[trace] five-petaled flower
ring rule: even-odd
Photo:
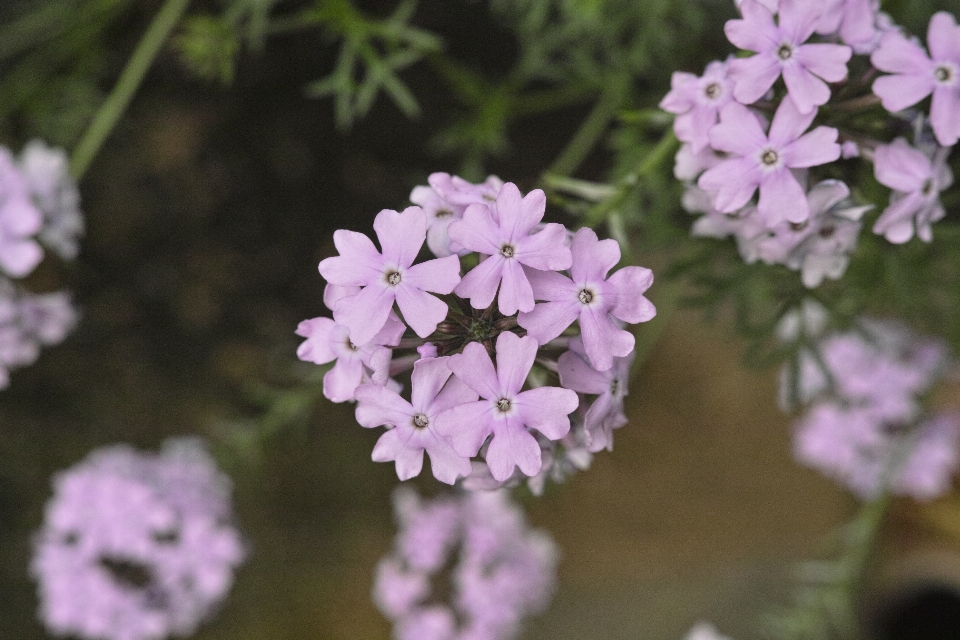
[[[450,294],[460,281],[458,256],[452,255],[413,265],[426,237],[427,227],[426,215],[420,207],[409,207],[401,213],[391,210],[383,210],[375,217],[374,228],[383,250],[382,255],[365,234],[340,229],[334,233],[334,241],[340,255],[323,260],[319,265],[320,274],[334,285],[362,287],[358,294],[340,299],[333,310],[336,322],[348,328],[351,339],[358,346],[366,344],[383,328],[396,300],[406,323],[422,338],[428,336],[447,315],[448,307],[443,301],[426,292]]]
[[[480,396],[481,400],[463,403],[440,414],[436,421],[437,432],[450,438],[456,453],[465,456],[475,456],[492,433],[486,455],[486,461],[494,478],[500,482],[509,478],[516,466],[527,476],[534,476],[541,468],[541,449],[530,430],[534,429],[550,440],[559,440],[570,430],[569,414],[577,408],[579,401],[575,391],[554,387],[542,387],[521,391],[537,355],[538,343],[531,337],[521,337],[505,331],[498,337],[496,345],[496,370],[485,348],[478,343],[469,343],[462,353],[450,357],[449,366],[453,373]]]

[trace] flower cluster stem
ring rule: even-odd
[[[73,153],[70,165],[71,174],[79,181],[83,176],[103,144],[127,108],[159,51],[171,32],[179,22],[187,7],[190,0],[167,0],[151,23],[120,76],[113,90],[98,110]]]

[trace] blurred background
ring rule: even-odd
[[[352,407],[322,400],[316,367],[296,361],[296,323],[324,313],[317,262],[333,253],[332,232],[339,227],[368,232],[377,211],[407,206],[409,192],[433,171],[494,173],[527,191],[553,163],[594,108],[603,87],[572,87],[547,75],[521,76],[525,97],[559,86],[568,92],[543,106],[489,115],[451,88],[444,66],[427,55],[400,74],[420,108],[416,118],[382,92],[363,115],[345,120],[334,99],[311,97],[308,87],[337,68],[337,33],[323,27],[271,31],[257,47],[242,38],[233,54],[229,82],[216,72],[199,75],[180,44],[164,47],[131,106],[80,183],[88,229],[75,264],[47,260],[26,284],[36,291],[71,288],[84,316],[66,343],[45,351],[35,365],[15,372],[0,405],[0,637],[27,640],[47,637],[36,617],[36,588],[27,575],[32,533],[39,528],[53,473],[76,463],[96,447],[123,441],[153,451],[170,435],[201,434],[234,484],[237,519],[253,550],[221,612],[195,636],[206,639],[388,639],[390,627],[369,600],[374,565],[392,545],[391,492],[398,482],[392,465],[369,461],[378,433],[357,426]],[[790,418],[776,407],[776,371],[744,368],[742,343],[722,316],[708,324],[697,310],[683,310],[637,330],[663,333],[632,381],[628,410],[630,424],[617,433],[614,452],[596,455],[592,468],[538,498],[519,492],[532,524],[550,531],[562,551],[559,586],[550,610],[529,624],[524,639],[679,639],[699,619],[709,619],[732,638],[758,638],[756,612],[784,601],[795,562],[823,553],[826,537],[855,512],[855,499],[790,458]],[[0,8],[0,35],[0,136],[14,150],[33,137],[72,147],[161,2],[6,2]],[[953,496],[924,507],[898,504],[861,609],[876,638],[960,638],[960,517]],[[708,61],[726,54],[721,24],[734,14],[730,0],[631,1],[628,16],[647,16],[625,63],[631,72],[623,106],[656,106],[676,69],[699,73]],[[527,54],[517,15],[538,2],[421,1],[409,23],[438,37],[443,55],[495,88]],[[614,121],[614,136],[586,153],[576,175],[599,180],[615,170],[634,134]],[[59,5],[91,19],[84,36],[75,20],[31,34],[20,19]],[[888,3],[917,34],[937,7],[960,12],[957,2]],[[388,19],[399,3],[373,0],[352,4],[372,19]],[[602,0],[579,0],[562,10],[589,22]],[[194,2],[189,15],[218,16],[227,9],[217,2]],[[921,621],[932,621],[955,635],[916,635]],[[282,15],[294,15],[305,3],[259,3]],[[413,482],[424,494],[438,491],[431,477]],[[548,209],[548,219],[572,223],[559,209]]]

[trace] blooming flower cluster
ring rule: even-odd
[[[546,202],[540,189],[523,195],[515,185],[492,177],[476,185],[445,173],[431,174],[429,187],[416,187],[410,197],[421,206],[381,211],[373,222],[380,249],[364,234],[340,229],[333,236],[339,255],[322,260],[318,269],[327,282],[323,300],[334,316],[302,321],[296,332],[305,338],[297,353],[301,359],[319,364],[335,362],[324,378],[324,395],[335,402],[356,400],[356,420],[365,428],[387,427],[371,454],[376,461],[394,461],[401,480],[420,474],[426,451],[436,478],[450,485],[467,476],[466,487],[490,489],[528,479],[537,491],[547,477],[557,478],[589,464],[591,452],[612,448],[612,431],[626,423],[623,408],[635,338],[623,325],[651,320],[656,310],[643,295],[654,279],[649,269],[631,265],[610,273],[621,259],[619,244],[584,227],[573,233],[558,223],[542,223]],[[409,400],[396,376],[411,369]],[[416,263],[425,240],[435,258]]]
[[[72,468],[54,477],[54,496],[47,505],[43,527],[35,536],[31,572],[39,584],[40,618],[51,633],[92,640],[149,640],[190,635],[224,598],[232,585],[234,569],[244,560],[245,546],[231,522],[230,483],[199,443],[192,439],[169,440],[159,455],[145,454],[123,445],[97,450]]]
[[[856,331],[829,334],[820,338],[813,349],[802,351],[795,376],[785,372],[781,383],[794,386],[793,395],[809,406],[795,426],[794,448],[797,459],[845,485],[863,499],[873,498],[887,487],[896,493],[927,500],[940,495],[950,488],[950,478],[960,462],[957,449],[960,435],[960,416],[949,414],[932,414],[924,410],[919,400],[945,372],[949,364],[946,346],[938,341],[918,338],[902,326],[890,322],[862,321]]]
[[[932,239],[931,224],[945,215],[938,195],[953,183],[945,162],[960,133],[960,30],[951,14],[935,13],[928,32],[929,56],[915,40],[907,38],[873,0],[742,0],[738,5],[743,17],[725,23],[728,41],[751,55],[710,62],[702,76],[677,71],[660,107],[676,115],[673,127],[681,145],[674,174],[688,184],[683,206],[690,212],[704,214],[693,227],[693,235],[735,238],[745,260],[785,265],[800,272],[807,287],[841,277],[857,244],[861,217],[873,207],[853,203],[847,185],[836,179],[817,182],[815,175],[844,170],[836,161],[860,158],[874,163],[876,180],[892,190],[890,202],[875,222],[873,231],[894,243],[904,243],[915,235],[928,242]],[[890,117],[876,105],[898,113],[932,95],[929,120],[917,110]],[[902,134],[910,121],[919,132],[912,146]],[[892,135],[878,140],[878,119]],[[879,72],[887,72],[872,82],[872,93],[863,93]],[[861,69],[854,78],[847,77],[853,68]]]
[[[503,491],[468,493],[423,500],[412,491],[399,488],[394,495],[395,512],[400,527],[392,554],[381,560],[376,573],[373,595],[376,605],[393,624],[395,640],[508,640],[517,636],[523,620],[542,611],[552,597],[558,555],[555,545],[545,533],[528,527],[520,510]],[[449,591],[439,587],[442,577],[450,586]]]
[[[75,183],[67,172],[67,159],[63,150],[50,148],[40,141],[32,141],[24,149],[20,157],[16,159],[7,148],[0,147],[0,389],[9,385],[9,372],[13,369],[31,364],[38,358],[40,346],[51,346],[61,342],[76,323],[77,315],[68,293],[33,294],[13,281],[28,276],[42,260],[45,246],[66,259],[73,259],[78,251],[78,239],[83,230],[83,218],[79,208],[79,194]]]

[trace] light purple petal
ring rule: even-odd
[[[496,207],[501,226],[507,239],[511,242],[516,242],[527,235],[542,219],[545,212],[546,200],[544,192],[538,188],[533,190],[523,197],[515,184],[507,182],[503,185],[497,198]]]
[[[501,230],[493,218],[490,210],[486,205],[476,204],[468,206],[461,220],[452,221],[448,227],[448,235],[452,241],[466,249],[490,255],[498,254],[504,241]]]
[[[784,65],[783,76],[791,100],[801,114],[815,114],[817,106],[825,104],[830,98],[830,89],[825,83],[799,64]],[[771,140],[773,135],[771,130]]]
[[[354,391],[361,383],[363,368],[361,361],[355,358],[351,359],[339,358],[333,368],[326,373],[323,380],[323,392],[325,397],[335,403],[349,401],[354,399]]]
[[[371,454],[371,459],[376,462],[382,462],[395,461],[395,466],[398,478],[402,481],[418,476],[422,470],[423,458],[423,449],[409,446],[402,439],[402,435],[399,429],[394,429],[384,433],[378,440]]]
[[[922,100],[932,92],[935,86],[931,73],[922,75],[895,75],[883,76],[875,80],[872,86],[872,92],[879,97],[884,108],[891,112],[898,112]]]
[[[755,191],[761,180],[760,170],[755,160],[745,158],[733,158],[724,161],[703,173],[698,180],[698,186],[708,191],[715,191],[714,206],[718,211],[725,213],[733,213],[748,203]]]
[[[770,127],[769,140],[776,147],[781,148],[799,138],[809,127],[816,115],[815,111],[802,114],[798,106],[791,101],[785,99],[777,109]]]
[[[579,398],[574,390],[556,387],[540,387],[520,393],[516,399],[516,403],[519,415],[528,428],[534,428],[550,440],[558,440],[566,435],[570,430],[569,414],[576,410],[579,404]]]
[[[396,300],[405,321],[419,337],[425,338],[435,331],[438,324],[446,318],[449,309],[446,303],[434,296],[412,286],[406,286],[402,284],[396,288]]]
[[[516,260],[523,264],[539,270],[558,270],[567,269],[571,266],[572,258],[569,248],[565,245],[566,235],[566,230],[564,226],[556,223],[547,223],[541,231],[521,238],[516,242]]]
[[[953,87],[941,87],[934,90],[931,104],[930,121],[938,142],[942,145],[947,147],[955,145],[960,139],[960,84]]]
[[[592,366],[599,371],[609,370],[613,364],[613,357],[623,357],[629,354],[633,349],[635,341],[634,336],[628,332],[617,327],[607,313],[589,309],[580,315],[580,323],[584,348]]]
[[[548,301],[569,300],[575,298],[578,287],[571,279],[555,271],[543,271],[531,268],[525,268],[525,272],[532,288],[535,299]]]
[[[394,302],[396,288],[382,285],[377,282],[364,288],[357,295],[342,299],[337,302],[334,312],[334,318],[338,324],[345,326],[349,329],[351,341],[357,346],[361,346],[369,342],[384,326]]]
[[[331,347],[331,334],[337,325],[334,321],[328,318],[318,317],[300,322],[296,331],[297,335],[307,338],[297,349],[297,355],[300,360],[311,362],[315,364],[324,364],[333,360],[337,357]]]
[[[533,365],[539,344],[531,337],[519,338],[516,334],[509,332],[503,332],[498,337],[496,345],[497,369],[497,374],[499,382],[499,392],[506,396],[511,396],[519,392],[525,381]]]
[[[793,168],[807,168],[832,162],[840,158],[841,150],[840,145],[836,142],[838,135],[837,129],[831,127],[819,126],[788,145],[783,149],[783,159],[786,166]]]
[[[431,260],[409,267],[405,272],[403,276],[404,283],[422,290],[440,294],[450,294],[460,281],[460,265],[458,256],[451,255],[446,257]]]
[[[558,367],[561,386],[581,393],[594,394],[603,394],[609,391],[610,385],[609,376],[594,369],[586,361],[573,351],[566,351],[558,358]]]
[[[518,311],[531,311],[534,306],[534,298],[532,289],[521,264],[515,259],[503,259],[502,280],[498,300],[499,312],[506,316],[514,315]]]
[[[425,212],[419,206],[412,206],[405,209],[402,213],[384,208],[376,217],[373,226],[383,250],[383,258],[386,263],[405,268],[413,264],[426,238],[427,221]]]
[[[806,44],[798,48],[794,55],[796,61],[812,73],[826,81],[833,83],[842,81],[848,76],[847,62],[852,58],[852,51],[850,47],[842,45],[823,43],[817,44]]]
[[[413,372],[411,376],[411,404],[415,411],[425,412],[428,406],[432,404],[452,374],[448,364],[448,358],[428,358],[415,361]]]
[[[960,63],[960,29],[953,15],[941,10],[933,15],[929,24],[927,38],[927,44],[934,61],[951,61],[955,63]]]
[[[334,243],[340,255],[322,260],[319,265],[319,272],[330,283],[342,286],[364,286],[379,277],[383,264],[383,259],[369,238],[363,234],[342,229],[334,232]]]
[[[622,321],[633,324],[650,320],[655,316],[656,312],[654,305],[642,295],[653,283],[654,278],[653,273],[650,269],[637,266],[627,266],[614,273],[607,281],[607,290],[613,289],[615,303],[610,313]]]
[[[780,30],[795,44],[803,43],[812,35],[823,10],[823,4],[822,0],[818,2],[809,0],[780,0],[778,6],[778,13]]]
[[[497,253],[482,261],[475,267],[465,274],[459,284],[455,287],[454,292],[462,298],[470,299],[473,307],[479,309],[486,309],[493,301],[502,278],[505,259]]]
[[[903,244],[912,238],[914,231],[913,216],[923,207],[923,195],[919,192],[911,192],[904,197],[890,204],[876,221],[873,229],[874,233],[885,236],[888,241],[895,244]]]
[[[410,423],[414,410],[410,403],[405,400],[395,392],[377,384],[364,384],[357,387],[354,392],[354,396],[358,403],[355,412],[356,421],[362,426],[368,428],[373,428],[381,426],[397,426]]]
[[[768,139],[761,128],[760,123],[752,112],[741,104],[731,102],[720,111],[720,122],[710,130],[709,137],[711,146],[716,150],[743,156],[751,155],[767,144]]]
[[[489,401],[481,400],[480,401],[464,403],[442,412],[435,418],[435,428],[437,433],[448,438],[457,454],[468,457],[476,456],[487,437],[493,430],[493,407]]]
[[[448,362],[448,366],[456,376],[482,397],[488,400],[495,400],[499,398],[500,386],[496,371],[486,350],[480,343],[472,342],[467,344],[462,353],[451,356]]]
[[[429,440],[425,444],[425,448],[430,458],[433,475],[437,480],[451,485],[455,483],[458,477],[465,477],[471,474],[471,466],[469,458],[456,453],[450,442],[432,430],[428,430],[427,436]]]
[[[612,239],[599,240],[595,232],[588,227],[583,227],[577,231],[572,241],[571,250],[573,260],[570,270],[573,280],[578,283],[584,283],[588,281],[602,281],[610,270],[620,261],[621,254],[618,242]]]
[[[880,40],[878,47],[871,55],[871,63],[879,70],[891,73],[914,75],[930,75],[933,66],[931,61],[920,45],[904,36],[897,28],[885,33]]]
[[[454,376],[447,381],[447,383],[436,397],[427,407],[428,411],[434,414],[438,414],[457,405],[478,400],[479,394],[469,387],[460,379]]]
[[[724,26],[724,31],[729,41],[739,48],[751,51],[765,51],[776,46],[779,32],[774,22],[771,12],[761,5],[751,0],[744,0],[739,6],[744,19],[728,20]]]
[[[535,439],[516,419],[506,421],[502,426],[498,426],[494,437],[491,441],[486,454],[486,461],[493,477],[500,482],[507,480],[512,474],[515,466],[520,468],[521,472],[528,476],[533,476],[540,471],[541,463],[541,450]]]
[[[345,297],[358,294],[360,290],[360,286],[340,286],[332,284],[328,282],[325,286],[323,296],[323,301],[325,306],[332,311],[335,308],[336,302]]]
[[[911,192],[920,190],[926,180],[931,177],[931,162],[921,151],[910,146],[904,138],[897,138],[891,144],[878,146],[875,151],[874,165],[876,179],[882,184],[895,190],[903,192]]]
[[[519,314],[517,320],[519,325],[528,331],[528,335],[532,336],[539,344],[544,344],[557,337],[579,317],[582,306],[573,296],[568,299],[554,302],[538,303],[531,312]]]
[[[738,102],[744,104],[752,104],[764,96],[781,74],[782,68],[774,54],[759,53],[751,57],[732,60],[729,66],[729,76],[734,83],[733,93]]]
[[[758,202],[757,209],[769,228],[785,220],[790,222],[801,223],[808,219],[810,214],[809,206],[802,187],[790,171],[784,167],[771,173],[760,186],[760,196]]]

